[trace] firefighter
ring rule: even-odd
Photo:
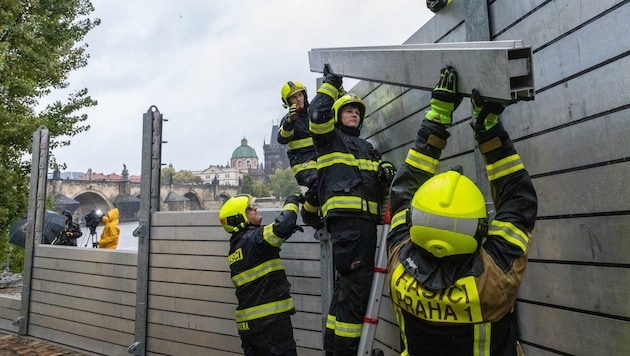
[[[401,332],[402,354],[417,355],[514,355],[521,352],[517,339],[517,323],[514,310],[515,298],[526,266],[528,249],[537,213],[537,196],[529,176],[507,132],[499,121],[504,105],[483,99],[477,89],[472,90],[473,119],[471,125],[480,151],[483,156],[497,216],[488,224],[484,196],[474,183],[462,174],[461,166],[436,174],[441,152],[446,147],[453,112],[462,100],[457,93],[457,77],[454,68],[442,68],[439,82],[432,92],[431,106],[420,126],[415,142],[391,185],[392,229],[388,236],[391,298]]]
[[[103,215],[102,220],[104,224],[104,228],[102,232],[101,237],[94,247],[109,249],[116,249],[117,247],[120,234],[119,221],[119,212],[118,208],[113,208]]]
[[[231,273],[231,278],[236,290],[238,305],[236,312],[237,329],[240,335],[245,356],[256,355],[296,355],[296,348],[290,316],[295,313],[293,302],[290,293],[290,286],[279,256],[280,246],[297,230],[304,231],[296,222],[299,204],[304,198],[290,195],[284,202],[283,210],[272,225],[261,226],[262,218],[254,204],[255,198],[249,195],[238,195],[227,200],[219,212],[219,219],[226,232],[231,233],[228,261]]]
[[[58,245],[77,246],[77,239],[81,237],[82,235],[79,224],[73,221],[73,216],[71,212],[67,210],[63,210],[62,214],[65,218],[65,224],[63,229],[59,233],[57,237],[53,240],[52,245]]]
[[[331,73],[327,64],[324,68],[324,80],[311,104],[311,118],[310,129],[317,154],[317,171],[319,183],[319,195],[322,213],[333,244],[333,259],[337,277],[327,319],[324,340],[324,347],[327,354],[340,355],[356,355],[359,344],[363,321],[368,302],[373,272],[380,208],[384,195],[395,173],[395,168],[391,163],[381,160],[381,155],[368,141],[359,136],[365,117],[366,108],[361,98],[353,94],[339,95],[342,84],[342,78]]]
[[[300,214],[304,223],[316,229],[323,227],[323,219],[319,213],[319,200],[317,194],[318,189],[317,178],[316,153],[309,129],[309,105],[306,87],[302,83],[295,81],[288,81],[281,87],[281,96],[284,108],[289,108],[288,112],[281,120],[277,137],[277,142],[287,146],[287,154],[294,177],[299,185],[307,188],[305,195],[306,200],[302,207]]]

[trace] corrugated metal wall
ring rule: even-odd
[[[568,354],[595,355],[615,355],[630,354],[630,221],[630,185],[628,179],[630,171],[630,120],[630,5],[628,1],[558,0],[554,1],[498,0],[490,3],[491,40],[521,40],[533,49],[536,93],[535,101],[518,103],[507,108],[502,119],[534,181],[539,197],[539,215],[530,252],[530,260],[517,304],[522,343],[527,355]],[[363,82],[352,90],[365,96],[369,114],[365,130],[368,138],[393,162],[401,164],[412,142],[428,104],[431,93]],[[459,42],[466,40],[465,11],[463,1],[454,1],[409,39],[406,43]],[[448,146],[443,155],[442,169],[453,163],[463,164],[466,175],[475,180],[475,164],[472,132],[468,125],[470,118],[469,99],[456,112]],[[480,88],[491,83],[481,83]]]

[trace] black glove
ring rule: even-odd
[[[472,89],[471,101],[473,108],[473,117],[475,120],[472,128],[477,131],[489,130],[497,124],[499,120],[499,115],[504,111],[505,107],[502,103],[487,101],[482,98],[480,92],[476,89]]]
[[[330,68],[329,64],[325,64],[323,70],[324,79],[323,81],[324,83],[328,83],[332,85],[336,88],[338,89],[342,88],[342,81],[343,81],[341,76],[338,76],[330,72]]]
[[[430,102],[431,110],[426,113],[426,119],[442,124],[449,125],[452,123],[452,113],[461,103],[463,98],[461,94],[457,93],[457,75],[455,69],[451,67],[446,67],[441,69],[440,78],[436,86],[432,92],[432,98]]]
[[[378,181],[384,184],[389,184],[392,180],[396,174],[397,170],[396,169],[392,163],[387,161],[381,161],[381,162],[378,167],[377,176]]]
[[[297,231],[304,232],[304,230],[302,226],[296,224],[293,229],[293,233],[295,233]]]
[[[289,204],[294,204],[298,206],[299,208],[299,204],[303,204],[305,201],[305,199],[303,195],[301,194],[294,194],[296,195],[291,195],[286,197],[284,204],[284,205]]]

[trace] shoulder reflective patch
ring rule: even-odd
[[[228,261],[229,265],[230,265],[235,262],[243,259],[242,249],[240,248],[237,249],[237,250],[228,256]]]
[[[403,265],[399,264],[393,272],[391,280],[391,293],[392,300],[397,306],[421,319],[435,322],[450,323],[478,323],[483,321],[481,311],[479,296],[475,281],[473,276],[461,278],[448,288],[436,291],[426,289],[410,274],[406,271]]]

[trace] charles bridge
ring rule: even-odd
[[[83,180],[55,179],[48,179],[47,184],[47,196],[51,196],[56,198],[52,206],[58,210],[71,210],[76,217],[82,217],[92,210],[100,210],[105,212],[115,207],[119,208],[121,221],[137,220],[137,214],[139,209],[140,183],[127,180],[119,181]],[[224,201],[238,193],[238,186],[224,186],[215,182],[206,184],[162,184],[160,191],[160,210],[167,211],[214,210],[218,210]]]

